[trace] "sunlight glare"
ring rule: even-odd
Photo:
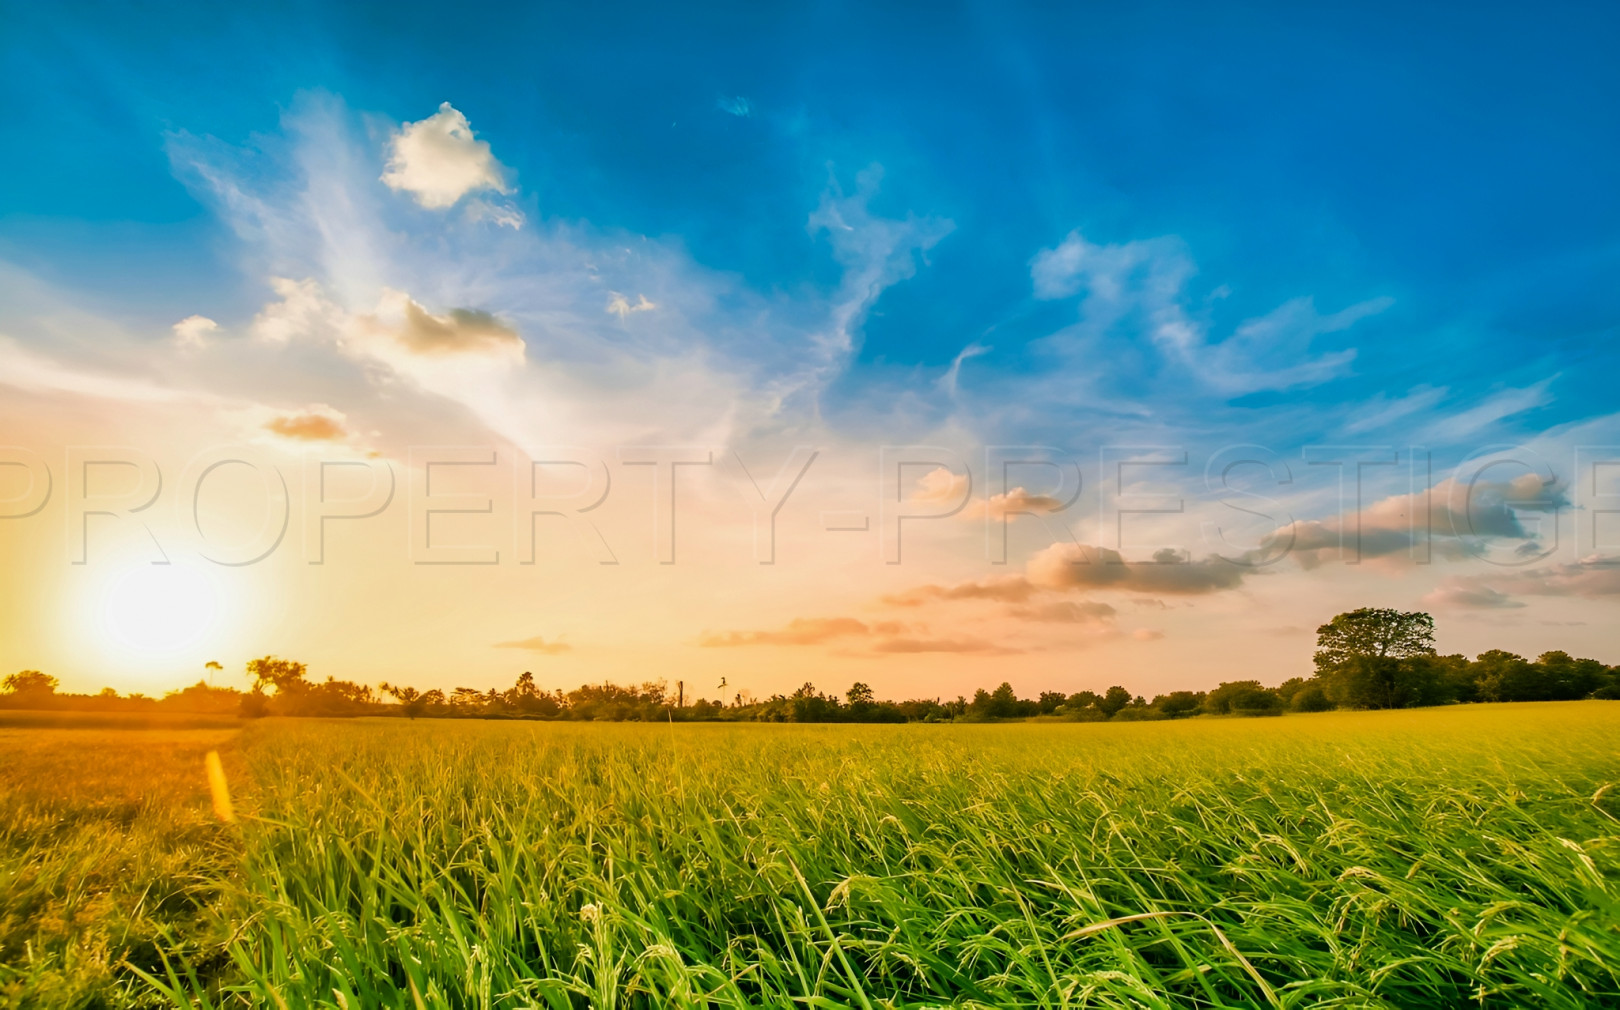
[[[221,594],[212,580],[201,571],[178,565],[143,565],[125,570],[108,584],[100,605],[100,628],[108,644],[147,654],[171,654],[198,645],[216,629],[222,614]]]

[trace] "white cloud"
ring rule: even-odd
[[[627,297],[617,291],[609,292],[610,297],[606,307],[606,312],[617,316],[622,320],[635,313],[654,310],[659,306],[648,300],[645,294],[637,295],[637,301],[632,303]]]
[[[279,300],[267,303],[255,317],[249,329],[255,338],[266,343],[283,345],[299,339],[324,338],[338,340],[347,324],[347,313],[327,298],[319,283],[312,279],[299,281],[281,277],[271,277],[269,283]]]
[[[443,314],[434,314],[403,292],[385,288],[373,312],[351,313],[328,298],[317,281],[271,278],[271,286],[280,299],[264,306],[252,323],[252,332],[262,341],[278,344],[309,340],[329,342],[352,357],[372,358],[399,368],[413,358],[487,357],[522,362],[525,345],[515,329],[484,310],[453,307]]]
[[[1038,252],[1029,263],[1035,297],[1048,301],[1081,295],[1079,335],[1097,338],[1145,333],[1165,357],[1181,365],[1214,391],[1228,396],[1314,386],[1345,373],[1354,357],[1353,349],[1310,356],[1310,344],[1320,335],[1343,331],[1362,319],[1384,311],[1392,302],[1386,298],[1371,299],[1330,314],[1320,314],[1309,297],[1293,299],[1264,315],[1243,321],[1224,339],[1214,340],[1208,325],[1187,310],[1187,287],[1198,268],[1179,239],[1166,237],[1115,244],[1093,244],[1075,230],[1058,246]]]
[[[483,199],[473,199],[468,202],[466,212],[467,219],[474,222],[488,222],[500,227],[506,227],[518,231],[526,222],[526,218],[521,212],[511,205]]]
[[[173,340],[176,346],[184,351],[193,352],[205,349],[209,342],[209,338],[219,330],[219,325],[213,320],[200,315],[192,315],[173,325]]]
[[[98,399],[153,404],[215,404],[219,399],[208,394],[168,388],[140,378],[81,371],[34,352],[5,337],[0,335],[0,385],[32,392],[64,393]]]
[[[833,306],[830,325],[815,338],[827,356],[838,361],[855,347],[856,336],[865,317],[885,289],[915,275],[919,257],[952,231],[955,225],[949,220],[909,215],[902,220],[880,218],[871,213],[867,204],[876,194],[883,174],[880,166],[873,166],[857,175],[857,192],[846,196],[834,181],[809,219],[810,234],[826,234],[836,260],[846,269]]]
[[[909,500],[919,503],[955,503],[962,499],[968,490],[970,479],[968,475],[956,473],[943,467],[936,467],[918,478]]]
[[[381,180],[392,189],[409,192],[421,206],[431,209],[444,209],[452,206],[469,193],[486,190],[507,193],[503,166],[494,158],[489,143],[477,139],[465,116],[445,101],[435,114],[421,121],[405,123],[390,141],[390,159]]]
[[[1354,416],[1343,425],[1343,431],[1347,434],[1358,434],[1383,428],[1397,421],[1430,409],[1439,403],[1448,392],[1447,388],[1418,385],[1402,397],[1388,398],[1381,394],[1376,395],[1365,401],[1357,410]]]
[[[962,366],[967,360],[988,354],[993,348],[975,343],[971,343],[966,347],[954,358],[950,367],[940,380],[940,387],[948,394],[953,396],[957,393]]]
[[[1014,487],[1005,493],[993,495],[986,499],[976,499],[969,503],[960,514],[967,519],[1003,519],[1013,516],[1056,512],[1064,508],[1066,503],[1052,496],[1031,493],[1022,487]]]
[[[1558,376],[1554,375],[1524,388],[1507,388],[1492,394],[1470,408],[1436,420],[1425,428],[1424,438],[1438,442],[1458,441],[1475,434],[1501,420],[1551,403],[1553,398],[1548,389]]]

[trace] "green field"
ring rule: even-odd
[[[1620,994],[1620,703],[1580,702],[1137,724],[827,726],[266,720],[241,729],[0,727],[0,1003],[6,1006],[551,1007],[580,1006],[1615,1006]],[[221,825],[210,810],[202,756],[221,750],[241,820]]]

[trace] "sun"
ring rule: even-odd
[[[187,566],[170,564],[133,566],[112,577],[104,588],[97,605],[98,630],[106,645],[152,657],[181,653],[207,642],[218,630],[226,610],[219,586],[205,572]]]

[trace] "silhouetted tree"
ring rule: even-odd
[[[417,689],[407,686],[395,686],[383,681],[379,686],[379,690],[391,696],[400,704],[402,712],[409,719],[413,720],[420,716],[425,706],[421,693]]]
[[[292,692],[308,687],[306,680],[307,668],[305,664],[270,656],[247,661],[246,667],[247,673],[254,681],[254,691],[262,693],[266,688],[273,687],[279,692]]]
[[[4,689],[18,701],[31,702],[47,700],[55,695],[60,684],[56,677],[34,670],[24,670],[4,677],[3,683]]]

